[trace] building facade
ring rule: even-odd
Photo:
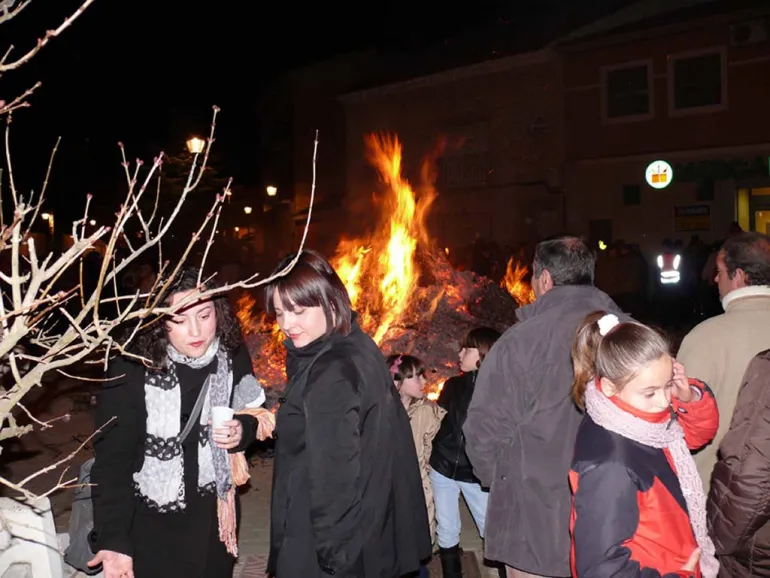
[[[272,84],[258,104],[258,115],[260,119],[260,159],[265,171],[263,175],[263,210],[267,215],[267,221],[273,230],[269,236],[269,253],[283,252],[298,245],[304,229],[313,181],[315,140],[317,131],[319,140],[315,164],[316,184],[312,226],[309,232],[307,245],[325,252],[331,251],[336,245],[346,183],[346,140],[344,110],[337,97],[363,82],[370,82],[377,56],[371,52],[358,52],[340,56],[289,72]],[[265,195],[268,186],[278,189],[274,197]]]
[[[770,233],[770,116],[765,112],[770,98],[770,5],[736,0],[732,2],[702,2],[683,11],[654,15],[606,31],[564,42],[558,48],[563,64],[565,143],[564,181],[568,210],[568,228],[605,243],[620,239],[638,244],[648,255],[658,251],[664,239],[687,241],[693,234],[709,242],[724,238],[731,222],[738,221],[744,229]]]
[[[428,221],[431,235],[441,246],[455,249],[469,245],[478,237],[504,246],[533,241],[561,230],[565,218],[560,168],[563,161],[563,135],[560,63],[553,52],[545,50],[502,58],[344,95],[347,149],[347,208],[361,226],[372,226],[371,193],[377,189],[376,175],[367,161],[364,137],[373,132],[396,134],[403,145],[403,165],[405,176],[418,187],[422,160],[436,152],[440,142],[444,142],[443,150],[436,161],[438,197],[431,209]]]

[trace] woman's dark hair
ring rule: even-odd
[[[670,344],[659,332],[652,328],[634,321],[620,322],[602,337],[600,331],[599,322],[607,313],[603,311],[597,311],[586,316],[577,330],[572,349],[572,356],[574,375],[572,393],[573,400],[581,410],[584,406],[584,397],[587,385],[598,377],[604,377],[610,380],[620,390],[641,371],[651,363],[670,353]]]
[[[153,368],[162,368],[166,366],[168,338],[165,324],[162,320],[153,324],[145,330],[138,333],[130,345],[129,350],[133,353],[149,359]],[[220,295],[210,299],[214,307],[217,323],[216,333],[220,341],[220,347],[231,353],[244,343],[241,326],[228,300],[225,295]],[[197,289],[199,269],[191,267],[185,267],[179,271],[166,292],[166,296],[161,303],[162,306],[169,306],[174,295]],[[217,287],[216,283],[211,281],[203,283],[202,290],[209,290]]]
[[[502,334],[498,331],[489,327],[480,327],[472,330],[467,334],[461,344],[461,348],[472,349],[477,349],[479,353],[479,360],[476,365],[478,369],[493,345]]]
[[[393,354],[387,358],[386,363],[390,371],[394,381],[400,384],[407,379],[419,376],[425,375],[426,370],[422,360],[414,356],[402,354]]]
[[[292,311],[294,307],[321,307],[325,314],[327,325],[326,335],[336,332],[346,335],[351,332],[352,315],[350,299],[344,284],[328,261],[317,252],[310,250],[303,250],[297,262],[289,272],[266,285],[264,292],[265,308],[269,315],[275,315],[274,295],[278,295],[284,309]],[[287,267],[296,256],[292,254],[282,260],[271,275],[276,275]]]

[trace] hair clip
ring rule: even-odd
[[[613,314],[606,314],[596,322],[599,328],[599,332],[602,337],[606,336],[610,331],[620,324],[620,322],[617,316]]]
[[[398,373],[398,369],[402,362],[402,357],[400,354],[394,361],[391,366],[389,370],[392,375],[394,376]]]

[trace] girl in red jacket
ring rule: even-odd
[[[579,430],[569,479],[573,494],[571,527],[573,576],[577,578],[672,578],[677,577],[716,578],[718,570],[713,544],[707,530],[703,487],[690,452],[710,442],[718,429],[718,411],[713,396],[703,382],[687,379],[683,367],[672,358],[666,340],[655,330],[633,321],[620,322],[615,315],[596,312],[586,317],[577,332],[572,351],[574,370],[573,398],[587,414]]]

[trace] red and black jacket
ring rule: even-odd
[[[572,549],[571,555],[572,575],[576,578],[648,578],[701,577],[700,570],[685,572],[681,570],[697,546],[690,522],[684,497],[668,450],[649,447],[602,428],[587,415],[579,428],[569,479],[573,494],[571,521]],[[690,449],[697,449],[709,443],[716,433],[720,421],[714,396],[703,382],[691,379],[690,383],[701,395],[687,404],[672,398],[672,411],[647,414],[634,409],[615,398],[611,398],[620,408],[637,417],[657,423],[676,418],[684,430],[686,443]]]

